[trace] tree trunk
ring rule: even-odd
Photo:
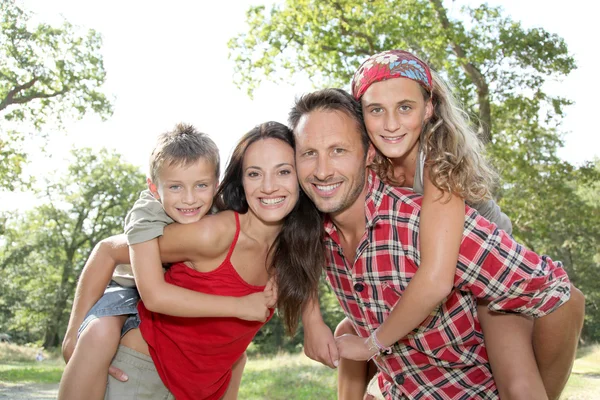
[[[73,272],[73,263],[71,259],[64,264],[62,274],[60,286],[56,294],[55,301],[52,312],[50,314],[50,319],[47,324],[44,337],[44,348],[51,348],[59,345],[59,333],[67,303],[67,300],[74,288],[72,283],[68,280]]]

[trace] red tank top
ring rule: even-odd
[[[140,330],[149,347],[151,357],[164,384],[178,400],[220,399],[224,394],[229,384],[233,363],[241,357],[263,323],[243,320],[231,317],[215,318],[192,318],[176,317],[148,311],[141,300],[138,306],[139,315],[141,320]],[[236,226],[236,233],[227,255],[222,264],[214,270],[206,273],[197,271],[181,263],[174,264],[165,272],[165,281],[178,286],[208,294],[239,297],[262,291],[265,287],[251,285],[242,279],[231,263],[231,257],[240,233],[239,215],[235,212]]]

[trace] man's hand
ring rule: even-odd
[[[71,334],[70,335],[68,331],[63,340],[62,347],[62,354],[66,364],[67,363],[68,363],[73,354],[75,348],[76,340],[76,335]]]
[[[331,368],[337,368],[339,361],[338,349],[331,329],[321,320],[319,321],[312,321],[309,325],[305,320],[304,329],[304,352],[306,356]]]
[[[120,369],[111,365],[108,371],[109,375],[118,380],[122,382],[126,382],[128,380],[128,376]]]
[[[369,344],[370,338],[365,338],[350,334],[345,334],[335,338],[336,343],[341,357],[352,360],[360,361],[364,361],[368,360],[378,352],[370,348]]]
[[[271,292],[264,291],[262,292],[255,293],[245,296],[239,298],[239,304],[237,317],[243,320],[265,322],[270,315],[269,304],[273,301]]]

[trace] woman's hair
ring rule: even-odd
[[[447,83],[424,62],[413,54],[402,50],[388,50],[370,57],[357,69],[352,82],[353,95],[358,101],[372,83],[388,79],[410,79],[419,83],[425,101],[431,99],[433,106],[433,116],[423,124],[420,139],[420,146],[425,155],[425,165],[429,168],[431,181],[440,190],[453,193],[462,197],[469,203],[477,203],[489,198],[497,176],[484,157],[485,150],[477,134],[470,125],[468,115],[459,104]],[[379,150],[372,166],[381,178],[394,184],[402,183],[404,177],[394,177],[392,163]]]
[[[286,217],[281,230],[269,251],[271,261],[268,267],[269,273],[275,275],[277,286],[277,307],[283,314],[283,321],[289,333],[293,334],[296,330],[302,309],[308,300],[317,298],[319,281],[325,262],[325,255],[323,243],[321,214],[299,187],[299,199],[292,211]],[[272,139],[281,140],[294,149],[295,145],[293,135],[289,128],[279,122],[267,122],[257,126],[243,136],[239,141],[233,152],[225,171],[224,177],[215,195],[215,204],[219,210],[231,210],[241,213],[248,212],[248,206],[243,187],[243,163],[245,154],[248,147],[259,140]]]

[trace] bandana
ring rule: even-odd
[[[385,80],[402,77],[410,79],[418,83],[429,93],[431,93],[432,85],[432,81],[430,69],[427,64],[412,54],[402,50],[389,50],[374,55],[368,58],[359,68],[354,75],[352,82],[352,94],[355,99],[359,100],[368,88],[374,83]]]

